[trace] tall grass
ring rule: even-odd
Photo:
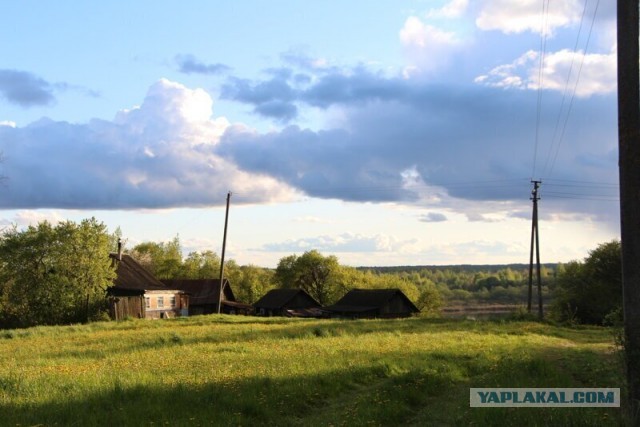
[[[609,408],[535,408],[529,409],[469,408],[469,387],[621,387],[622,376],[613,351],[613,340],[608,328],[566,328],[527,322],[480,322],[426,319],[348,321],[269,319],[223,316],[205,316],[157,321],[138,320],[60,327],[44,327],[0,332],[0,425],[249,425],[254,424],[303,425],[618,425],[621,421],[620,410]]]

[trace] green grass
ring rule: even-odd
[[[40,327],[0,332],[0,424],[81,426],[100,425],[299,425],[303,426],[328,425],[621,425],[620,408],[469,408],[469,387],[622,387],[622,376],[610,329],[594,327],[568,328],[528,322],[479,322],[415,318],[403,320],[332,321],[328,320],[263,319],[227,316],[204,316],[160,321],[139,320],[60,327]]]

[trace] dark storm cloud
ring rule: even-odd
[[[25,107],[48,105],[54,102],[55,98],[53,94],[54,86],[43,79],[30,73],[23,71],[4,69],[0,69],[0,96],[10,102]]]
[[[230,67],[221,63],[207,64],[198,60],[192,55],[179,55],[175,58],[179,71],[186,74],[196,74],[215,75],[222,74],[229,71]]]

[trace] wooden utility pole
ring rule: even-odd
[[[221,308],[223,295],[224,283],[224,266],[227,234],[229,212],[230,200],[232,193],[229,191],[227,195],[225,221],[223,238],[223,242],[221,259],[220,274],[219,278],[220,282],[219,291],[219,298],[217,308],[217,313],[220,314],[221,312]]]
[[[639,43],[639,0],[618,0],[617,5],[618,95],[619,161],[622,264],[623,299],[626,370],[628,390],[628,407],[632,425],[640,424],[640,221],[638,215],[640,211],[640,124]]]
[[[541,275],[540,254],[539,243],[538,220],[538,199],[539,201],[538,191],[541,181],[537,181],[531,181],[534,186],[531,199],[533,203],[531,239],[529,271],[528,290],[528,300],[527,309],[530,314],[532,310],[532,299],[533,277],[533,264],[534,248],[535,246],[536,262],[537,288],[538,294],[538,315],[541,320],[543,317],[543,306],[541,282]]]

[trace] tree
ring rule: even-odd
[[[151,242],[144,242],[135,246],[132,251],[132,256],[142,265],[159,279],[167,279],[184,278],[185,276],[183,269],[182,252],[179,236],[168,242],[157,243]]]
[[[621,247],[619,241],[614,240],[600,245],[590,253],[583,263],[575,261],[565,264],[558,274],[555,301],[553,308],[555,314],[562,320],[574,320],[584,323],[602,324],[607,315],[621,308],[622,304],[621,263]]]
[[[335,276],[340,267],[336,256],[324,256],[316,250],[306,251],[302,256],[292,255],[281,259],[276,269],[275,280],[281,288],[289,288],[293,287],[303,289],[319,302],[320,304],[325,305],[336,300],[337,296],[335,290]]]
[[[23,327],[41,324],[56,324],[86,321],[95,316],[105,308],[105,291],[111,284],[116,274],[109,258],[110,238],[105,226],[93,219],[84,220],[79,224],[69,221],[53,226],[46,221],[21,231],[14,227],[4,232],[0,238],[0,322],[3,327]]]
[[[195,252],[191,252],[183,262],[183,266],[184,278],[195,279],[202,279],[219,278],[221,258],[214,252],[207,249],[207,251]]]

